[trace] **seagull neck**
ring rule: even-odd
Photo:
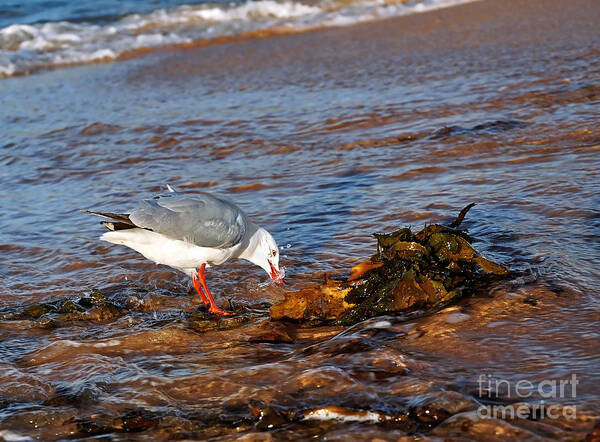
[[[240,251],[237,257],[243,259],[247,260],[256,264],[256,256],[257,252],[260,248],[261,244],[261,240],[263,236],[263,229],[258,226],[250,221],[249,220],[247,227],[245,237],[241,245]]]

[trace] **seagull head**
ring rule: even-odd
[[[276,284],[284,284],[284,273],[280,270],[279,263],[279,250],[275,241],[269,232],[262,228],[259,228],[254,236],[256,240],[254,249],[252,255],[249,260],[263,269]]]

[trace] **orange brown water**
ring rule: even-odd
[[[0,437],[81,438],[96,435],[119,439],[212,438],[216,440],[325,437],[344,440],[463,437],[476,440],[583,439],[596,426],[600,377],[598,312],[600,239],[599,158],[600,61],[597,2],[580,0],[564,12],[560,2],[486,1],[412,17],[353,27],[156,53],[111,64],[60,70],[1,81],[0,300],[3,313],[27,304],[79,297],[95,288],[117,303],[136,307],[112,321],[92,320],[46,329],[34,320],[0,320]],[[132,251],[97,241],[101,227],[78,209],[128,210],[168,182],[184,191],[226,192],[275,237],[281,247],[289,291],[311,285],[326,271],[343,275],[355,260],[373,253],[372,232],[451,219],[467,202],[478,202],[465,221],[479,249],[521,276],[442,311],[413,319],[386,317],[345,328],[289,329],[293,342],[265,342],[266,305],[282,298],[282,288],[261,285],[267,276],[243,263],[231,263],[209,272],[207,281],[223,307],[230,300],[257,309],[250,321],[230,329],[200,331],[189,318],[195,308],[186,276],[148,262]],[[578,378],[576,394],[546,399],[546,404],[576,407],[577,418],[486,419],[476,415],[477,407],[518,402],[515,394],[482,395],[477,381],[488,374],[509,384]],[[333,406],[409,417],[411,424],[292,421],[266,428],[257,424],[248,405],[298,411]]]

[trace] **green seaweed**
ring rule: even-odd
[[[472,239],[465,231],[458,228],[473,203],[462,210],[450,227],[439,224],[430,224],[415,234],[408,226],[389,233],[373,234],[377,241],[377,251],[370,259],[353,267],[353,273],[346,283],[339,281],[333,282],[326,278],[324,284],[318,289],[305,289],[299,292],[287,294],[284,302],[271,308],[271,318],[331,322],[331,317],[323,315],[322,306],[333,304],[339,308],[329,307],[327,313],[342,311],[333,320],[341,325],[350,325],[378,315],[397,313],[409,313],[419,310],[434,310],[464,295],[472,293],[499,278],[509,275],[507,268],[480,255],[471,245]],[[329,288],[335,288],[338,293],[348,290],[344,297],[331,297]]]
[[[38,319],[43,315],[50,312],[56,311],[56,308],[50,304],[33,304],[28,306],[27,306],[21,310],[21,318],[34,319]]]
[[[71,300],[66,300],[60,305],[59,309],[59,313],[63,313],[82,312],[86,310],[81,306],[75,302]]]
[[[505,276],[509,273],[506,267],[482,257],[471,245],[472,239],[466,232],[438,224],[431,224],[415,234],[408,228],[402,228],[391,233],[374,235],[377,240],[377,254],[370,260],[374,262],[383,262],[382,266],[368,270],[361,284],[357,285],[347,294],[345,301],[354,305],[337,322],[343,325],[349,325],[381,314],[413,311],[417,309],[432,309],[445,304],[493,280],[495,276]],[[461,223],[466,213],[474,205],[470,205],[462,210],[457,220],[452,224],[455,228]]]

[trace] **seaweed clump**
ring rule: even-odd
[[[353,267],[351,275],[346,280],[336,280],[326,277],[322,285],[287,294],[283,302],[272,307],[270,311],[271,318],[276,320],[285,319],[300,321],[333,322],[343,325],[350,325],[378,315],[394,313],[408,313],[420,310],[431,310],[446,304],[453,300],[483,288],[491,282],[507,276],[509,272],[507,268],[484,257],[471,246],[473,239],[463,230],[458,229],[467,212],[475,204],[470,204],[462,210],[454,222],[446,226],[439,224],[428,225],[416,234],[409,228],[403,228],[390,233],[376,234],[377,251],[371,258]]]

